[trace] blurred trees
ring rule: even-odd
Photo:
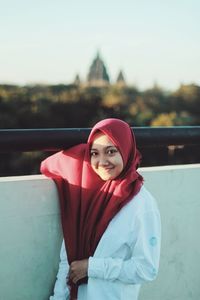
[[[200,123],[200,87],[194,84],[188,85],[182,85],[174,92],[168,93],[157,86],[145,91],[140,91],[136,88],[132,87],[113,85],[102,87],[86,87],[78,86],[73,84],[67,85],[60,84],[48,86],[42,85],[28,86],[0,85],[0,128],[23,128],[56,127],[88,127],[93,125],[96,121],[106,117],[117,117],[121,118],[135,126],[162,126],[185,125],[195,125]]]
[[[7,85],[0,85],[0,128],[48,128],[71,127],[91,127],[96,122],[104,118],[111,117],[121,118],[126,121],[132,126],[168,126],[191,125],[200,125],[200,87],[194,84],[186,85],[182,85],[175,91],[171,92],[167,92],[156,85],[149,89],[144,91],[140,91],[135,87],[115,85],[111,85],[102,87],[92,87],[73,84],[67,85],[62,84],[56,85],[29,85],[25,86]],[[29,155],[25,154],[21,164],[27,165],[27,161],[30,160]],[[1,170],[5,170],[4,162],[0,162]],[[32,165],[28,170],[32,169],[34,173],[38,171]],[[39,161],[41,155],[36,155],[33,157]],[[10,159],[17,165],[16,160]],[[17,161],[21,161],[18,157]]]

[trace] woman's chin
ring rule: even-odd
[[[112,178],[114,177],[110,174],[99,174],[100,178],[105,181],[110,180],[114,179]]]

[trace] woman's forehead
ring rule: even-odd
[[[96,147],[97,145],[104,146],[115,146],[112,141],[108,136],[101,132],[97,132],[94,136],[92,144],[92,148],[95,144]]]

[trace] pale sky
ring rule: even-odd
[[[81,79],[85,80],[88,73],[89,66],[99,50],[107,68],[108,73],[112,82],[116,80],[119,70],[122,69],[128,83],[133,84],[142,89],[151,87],[155,82],[165,89],[176,89],[181,83],[186,84],[195,83],[200,85],[200,0],[194,0],[117,0],[69,0],[0,0],[0,83],[28,84],[37,83],[55,84],[62,83],[67,84],[72,82],[78,72]]]

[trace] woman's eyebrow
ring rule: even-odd
[[[108,145],[110,146],[106,146],[105,149],[113,148],[117,149],[117,147],[113,145]],[[95,150],[98,151],[98,149],[94,147],[92,147],[91,150]]]
[[[107,146],[106,149],[111,148],[116,148],[117,150],[117,147],[113,145],[109,145],[111,146]]]

